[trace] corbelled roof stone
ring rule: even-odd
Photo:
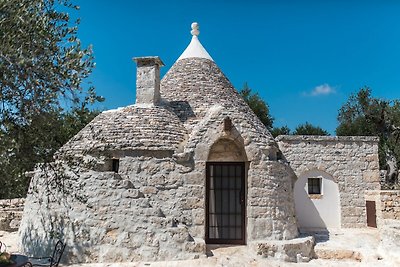
[[[100,114],[65,145],[62,147],[61,152],[69,152],[102,151],[107,150],[111,151],[118,150],[168,150],[173,151],[177,150],[180,143],[185,139],[186,131],[183,125],[175,114],[163,106],[156,106],[143,108],[135,106],[128,106],[128,107],[107,111]]]
[[[213,106],[217,105],[221,105],[240,114],[251,124],[260,135],[265,135],[272,139],[272,136],[239,94],[219,68],[214,61],[204,58],[185,58],[177,61],[165,75],[161,81],[161,85],[160,90],[162,99],[169,104],[174,111],[185,124],[185,126],[189,129],[203,119],[208,110]]]

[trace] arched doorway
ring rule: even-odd
[[[245,169],[245,164],[246,158],[244,150],[239,147],[234,141],[227,139],[220,139],[211,147],[206,167],[206,242],[210,244],[245,244],[245,213],[246,193],[245,178],[246,174]]]
[[[294,190],[295,206],[296,214],[300,228],[306,229],[313,228],[323,229],[332,228],[340,228],[341,224],[340,207],[340,198],[338,185],[334,180],[332,176],[327,173],[320,170],[311,170],[301,175],[295,184]]]

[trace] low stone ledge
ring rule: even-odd
[[[280,135],[275,138],[275,140],[280,141],[306,141],[321,142],[325,142],[329,141],[334,142],[379,142],[379,137],[373,136],[329,136],[307,135]]]
[[[362,257],[361,253],[356,251],[343,249],[335,249],[317,248],[319,249],[315,249],[315,252],[316,258],[320,259],[337,260],[354,260],[360,262],[361,262],[362,258]]]
[[[265,240],[255,241],[251,242],[250,247],[258,253],[256,254],[266,258],[273,258],[287,262],[309,262],[314,257],[314,251],[315,241],[313,236],[308,236],[306,237],[298,238],[290,240]]]
[[[202,256],[205,257],[206,253],[206,244],[203,238],[194,238],[192,242],[189,242],[185,243],[185,250],[190,253],[195,253],[194,258],[198,258]]]
[[[13,232],[18,230],[22,217],[25,200],[24,198],[16,198],[14,199],[0,199],[0,230],[2,231]]]
[[[8,208],[19,208],[23,209],[23,207],[25,203],[25,198],[17,198],[13,199],[0,199],[0,207],[1,209]]]

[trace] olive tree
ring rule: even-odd
[[[91,47],[83,47],[77,36],[77,27],[80,21],[72,21],[68,12],[75,12],[79,8],[68,1],[40,0],[0,0],[0,163],[0,198],[24,196],[29,179],[25,177],[24,173],[31,170],[36,163],[49,161],[56,150],[78,130],[95,115],[88,107],[91,103],[104,100],[96,94],[94,88],[87,86],[85,81],[92,71],[94,64],[94,59]]]
[[[372,97],[370,88],[366,87],[361,89],[356,93],[351,95],[348,100],[339,111],[338,118],[339,124],[336,130],[337,135],[358,135],[377,136],[380,138],[379,149],[380,168],[387,171],[386,182],[383,186],[385,188],[399,188],[399,172],[398,167],[400,163],[400,100],[388,100]]]

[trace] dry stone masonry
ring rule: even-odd
[[[382,217],[382,219],[385,219],[400,220],[400,191],[396,190],[397,191],[391,191],[385,190],[380,192]]]
[[[343,226],[364,226],[364,189],[377,189],[377,142],[376,138],[344,139],[313,139],[280,137],[279,145],[237,92],[200,43],[198,24],[193,24],[192,41],[184,53],[159,82],[159,69],[164,63],[157,57],[134,58],[137,63],[137,100],[135,105],[101,113],[58,151],[53,164],[38,166],[34,172],[19,233],[24,251],[29,254],[50,253],[52,238],[63,238],[67,244],[66,255],[70,262],[101,262],[186,259],[206,256],[206,244],[211,238],[209,231],[212,220],[218,220],[219,235],[242,236],[232,241],[257,247],[260,255],[294,261],[308,261],[312,256],[313,240],[309,238],[297,239],[298,232],[293,193],[296,175],[309,168],[319,168],[331,173],[340,185],[343,208]],[[209,165],[218,163],[244,167],[244,186],[221,200],[208,182],[214,174],[207,171]],[[240,203],[233,207],[242,209],[240,213],[229,212],[227,217],[216,217],[210,207],[214,202],[222,205]],[[224,179],[227,183],[222,191],[239,184]],[[229,169],[227,177],[240,174]],[[233,225],[226,234],[227,219]],[[216,199],[206,197],[215,193]],[[228,242],[223,237],[218,242]]]
[[[26,199],[20,198],[16,198],[14,199],[1,199],[0,202],[0,230],[3,231],[17,231],[19,227],[22,216],[25,200]]]

